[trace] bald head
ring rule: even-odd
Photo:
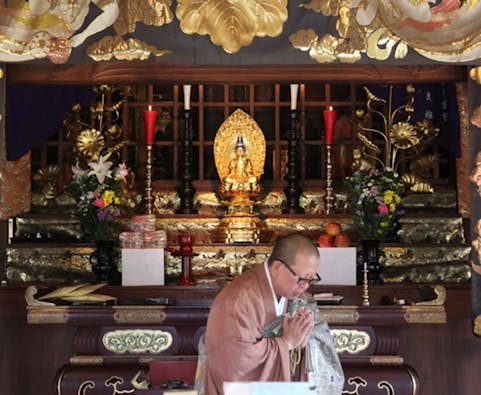
[[[312,239],[304,235],[298,233],[294,233],[278,238],[275,244],[271,255],[268,260],[269,264],[278,259],[283,261],[290,265],[296,261],[296,257],[301,255],[307,257],[311,257],[319,259],[319,251]]]

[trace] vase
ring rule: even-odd
[[[91,264],[92,272],[95,274],[97,283],[106,283],[114,285],[118,285],[120,283],[119,279],[120,275],[117,266],[119,256],[118,253],[115,240],[95,240],[95,249],[88,258]]]
[[[380,240],[374,239],[367,240],[362,240],[361,245],[362,247],[358,257],[357,268],[357,281],[358,285],[361,285],[363,280],[363,270],[367,269],[367,278],[369,284],[381,284],[382,282],[381,275],[382,271],[382,267],[380,263],[380,258],[383,254],[379,247],[380,247]]]

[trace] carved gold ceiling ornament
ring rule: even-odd
[[[322,2],[314,0],[310,2],[302,5],[302,7],[327,16],[339,17],[336,23],[336,29],[339,35],[337,38],[329,33],[320,38],[313,29],[301,30],[295,32],[289,36],[289,40],[294,47],[303,51],[308,51],[310,57],[320,63],[326,63],[338,60],[345,63],[354,63],[360,60],[362,54],[367,52],[369,32],[373,29],[361,25],[357,21],[355,15],[355,11],[350,4],[357,2],[337,1],[328,1]]]
[[[251,45],[255,37],[275,37],[281,34],[288,15],[287,0],[245,0],[241,1],[221,0],[179,0],[177,4],[176,15],[180,22],[180,28],[186,34],[191,35],[195,34],[208,35],[213,43],[220,46],[228,53],[236,53],[243,47]]]
[[[314,30],[310,29],[306,30],[300,30],[290,36],[289,39],[293,47],[309,53],[310,57],[320,63],[330,63],[339,60],[345,63],[354,63],[361,59],[361,52],[349,46],[345,40],[339,39],[329,34],[326,35],[321,38],[318,37]]]
[[[323,15],[338,17],[336,27],[339,37],[328,36],[318,37],[314,30],[301,30],[291,35],[290,40],[294,47],[304,51],[308,48],[310,57],[321,63],[336,60],[343,62],[354,62],[359,60],[361,54],[365,53],[368,57],[378,60],[386,60],[394,54],[394,59],[405,59],[409,47],[423,56],[436,61],[455,62],[473,60],[481,56],[481,3],[475,0],[434,4],[428,1],[396,0],[357,0],[325,1],[313,0],[301,6]]]
[[[54,63],[60,64],[66,62],[70,56],[71,50],[83,44],[86,39],[92,35],[102,31],[113,24],[117,18],[119,9],[117,0],[61,0],[51,1],[30,0],[26,1],[12,1],[6,6],[0,3],[0,12],[2,19],[0,26],[0,62],[20,62],[43,58],[48,58]],[[91,8],[91,2],[100,10],[94,18],[87,18]],[[84,22],[89,19],[88,23]]]
[[[119,36],[110,36],[106,35],[100,40],[88,47],[87,53],[89,57],[96,61],[107,61],[113,58],[120,60],[146,60],[152,55],[156,57],[160,57],[173,52],[169,50],[160,50],[155,47],[137,39],[129,38],[126,40]]]
[[[172,0],[151,0],[147,1],[143,0],[123,0],[119,2],[119,15],[113,26],[117,34],[121,36],[129,33],[133,33],[136,29],[136,24],[140,22],[149,26],[162,26],[171,23],[173,20],[174,15],[172,9],[171,11]]]
[[[411,192],[433,192],[433,188],[422,180],[436,164],[439,159],[434,155],[421,155],[439,133],[439,129],[426,120],[419,121],[413,124],[411,120],[414,110],[414,98],[415,90],[412,85],[406,85],[406,97],[405,104],[393,109],[393,86],[389,85],[388,100],[378,97],[366,87],[364,87],[367,96],[366,109],[357,109],[356,114],[358,131],[356,135],[361,143],[361,148],[355,152],[364,159],[356,158],[356,163],[364,163],[371,162],[371,166],[380,165],[384,168],[390,168],[397,173],[400,163],[408,163],[409,171],[401,175],[401,179],[405,185],[409,187]],[[375,129],[371,126],[371,122],[374,117],[380,120],[379,124],[384,125],[384,129]]]
[[[464,61],[474,59],[481,53],[479,49],[481,25],[481,5],[476,1],[457,2],[432,4],[428,1],[414,2],[410,0],[358,0],[350,2],[342,2],[354,12],[357,23],[366,28],[367,55],[372,58],[383,60],[390,56],[393,48],[397,45],[395,57],[400,58],[406,55],[406,48],[400,48],[407,45],[422,55],[433,60],[444,61]],[[447,37],[449,37],[449,45],[446,44]]]

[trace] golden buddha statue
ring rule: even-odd
[[[226,119],[217,132],[214,142],[214,157],[217,170],[221,183],[219,191],[223,196],[232,198],[231,203],[237,202],[241,200],[244,201],[259,194],[262,189],[260,182],[260,178],[263,172],[266,146],[265,139],[261,129],[252,117],[240,109],[237,109]]]
[[[254,203],[253,199],[260,194],[262,188],[260,181],[264,166],[266,145],[264,135],[255,120],[242,110],[238,109],[226,119],[217,132],[214,142],[214,155],[215,163],[220,180],[219,192],[223,196],[230,199],[228,203],[228,212],[221,221],[219,228],[220,240],[227,242],[258,242],[260,238],[260,231],[262,227],[262,221],[253,213]]]
[[[246,192],[258,194],[262,188],[258,182],[258,177],[254,174],[251,160],[246,154],[246,148],[242,136],[238,136],[234,151],[234,155],[230,161],[228,167],[229,171],[225,178],[222,180],[221,193],[229,193]]]

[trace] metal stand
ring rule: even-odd
[[[327,143],[326,146],[326,193],[325,197],[326,209],[326,214],[330,214],[333,206],[334,196],[333,198],[332,177],[332,149],[331,144]]]
[[[362,290],[362,305],[365,306],[369,306],[370,304],[369,290],[368,273],[367,264],[365,264],[364,268],[362,271],[363,275]]]
[[[190,110],[184,110],[184,130],[180,140],[182,148],[182,164],[180,169],[181,177],[181,187],[178,192],[180,197],[180,207],[176,212],[180,214],[194,214],[198,212],[194,207],[193,198],[195,194],[195,190],[192,184],[192,175],[191,171],[192,163],[192,152],[191,129],[191,117]]]
[[[299,213],[304,213],[304,211],[299,204],[299,199],[302,194],[302,190],[299,184],[297,175],[298,171],[297,166],[297,160],[298,124],[297,120],[298,116],[297,110],[291,110],[291,122],[290,129],[287,135],[288,139],[288,162],[287,164],[288,172],[285,178],[289,185],[284,189],[288,206],[282,212],[292,214]]]
[[[152,185],[152,148],[153,148],[152,144],[147,144],[146,147],[147,158],[146,159],[146,172],[145,195],[145,203],[146,213],[150,216],[153,212],[153,208]]]

